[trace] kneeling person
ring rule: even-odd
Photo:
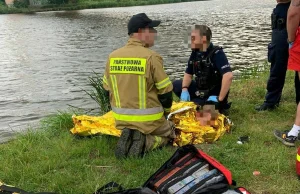
[[[195,26],[191,33],[191,46],[192,50],[184,76],[183,80],[177,80],[173,82],[174,92],[182,101],[193,101],[197,104],[202,105],[202,106],[209,101],[219,105],[217,107],[221,113],[230,108],[230,106],[227,101],[230,87],[232,82],[233,76],[231,69],[226,56],[221,47],[214,46],[211,42],[212,33],[210,28],[204,25],[195,25]],[[197,76],[196,77],[194,82],[193,75]]]
[[[160,21],[151,20],[143,13],[132,16],[128,24],[128,33],[130,37],[126,45],[121,48],[116,50],[110,54],[106,66],[103,82],[104,88],[109,92],[110,98],[110,102],[116,123],[116,128],[123,131],[117,145],[115,152],[116,158],[123,158],[129,156],[141,156],[143,153],[165,145],[175,137],[174,127],[173,123],[168,121],[165,117],[170,111],[172,104],[172,92],[173,86],[163,68],[163,61],[161,56],[148,48],[154,45],[154,39],[156,35],[156,31],[153,27],[159,26]]]

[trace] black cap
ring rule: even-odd
[[[144,28],[147,27],[152,28],[156,27],[162,22],[158,20],[153,20],[149,19],[147,15],[144,13],[138,13],[140,14],[133,15],[129,21],[128,24],[128,35],[130,35],[132,33],[138,32],[139,27],[140,28]]]

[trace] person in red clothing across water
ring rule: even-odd
[[[300,0],[292,0],[292,1],[289,8],[287,20],[288,41],[289,45],[289,51],[288,70],[292,70],[297,72],[299,76],[298,77],[300,78]],[[284,144],[288,146],[294,146],[300,131],[300,103],[298,103],[296,117],[295,122],[291,130],[283,131],[275,130],[274,133],[275,137],[281,141]],[[300,82],[300,80],[296,81]]]

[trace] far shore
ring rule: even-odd
[[[89,9],[106,8],[121,7],[138,6],[151,5],[160,4],[179,3],[183,2],[202,1],[208,1],[206,0],[150,0],[122,1],[117,1],[83,1],[76,4],[71,4],[53,5],[49,5],[41,7],[18,8],[17,8],[0,5],[0,14],[8,14],[25,13],[30,14],[38,12],[57,11],[67,11],[78,10]]]

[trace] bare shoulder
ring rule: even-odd
[[[292,6],[299,7],[300,7],[300,0],[292,0],[292,4],[291,2]]]

